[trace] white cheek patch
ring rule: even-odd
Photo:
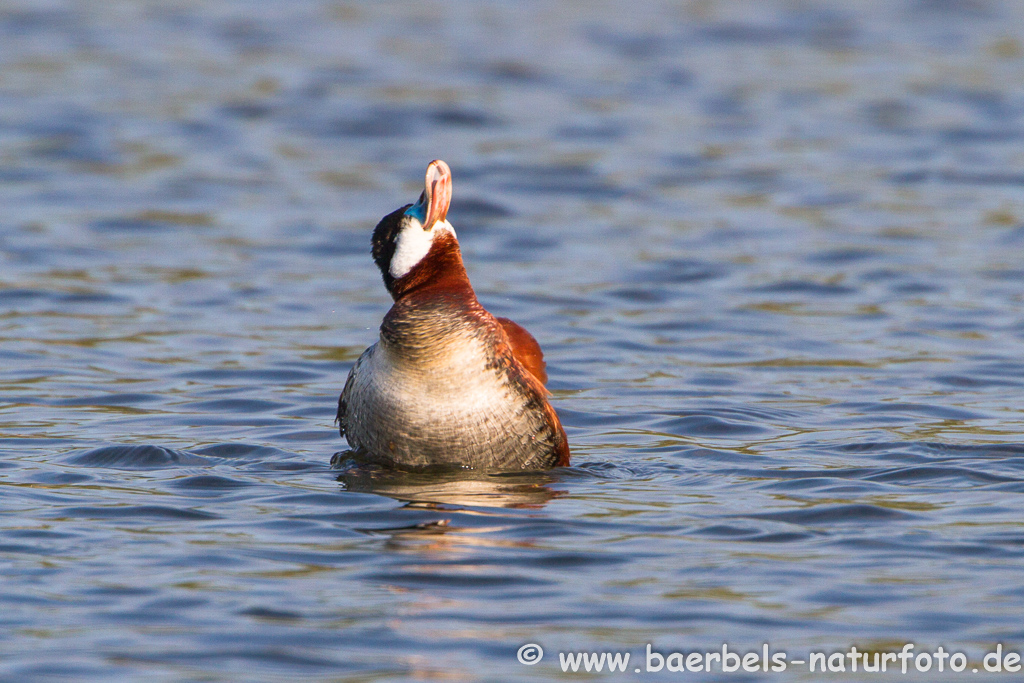
[[[438,222],[428,231],[423,229],[421,222],[415,216],[409,216],[409,220],[407,225],[398,236],[396,240],[395,251],[389,266],[389,274],[397,280],[409,273],[428,253],[436,235],[442,232],[447,232],[455,236],[454,228],[446,221]]]

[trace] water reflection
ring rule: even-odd
[[[436,505],[493,508],[521,508],[540,509],[553,499],[567,492],[550,487],[556,482],[556,477],[544,472],[487,474],[475,472],[432,473],[428,474],[400,472],[361,464],[348,466],[337,478],[348,491],[379,494],[401,501],[423,506]]]

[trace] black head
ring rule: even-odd
[[[372,238],[372,256],[383,277],[385,287],[391,292],[395,279],[390,272],[391,262],[396,250],[397,239],[403,228],[407,227],[408,219],[405,212],[414,205],[408,204],[387,215],[379,222],[374,230]]]
[[[396,292],[395,285],[397,281],[407,277],[425,260],[430,252],[435,238],[441,234],[450,234],[454,240],[454,230],[446,219],[451,197],[451,172],[446,163],[440,160],[433,160],[427,167],[424,190],[416,204],[407,205],[385,216],[375,228],[372,239],[372,256],[382,274],[386,288],[394,296]]]

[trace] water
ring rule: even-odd
[[[997,642],[1018,653],[1024,646],[1024,525],[1024,266],[1024,11],[1011,1],[601,3],[180,2],[2,3],[0,15],[0,459],[0,680],[547,680],[560,675],[557,652],[580,651],[664,652],[770,648],[795,659],[817,650],[963,650],[974,668]],[[345,446],[332,425],[336,399],[353,360],[372,341],[389,301],[368,253],[370,229],[383,214],[417,197],[426,162],[442,157],[456,178],[450,214],[483,304],[527,326],[545,347],[555,403],[573,445],[573,467],[535,475],[451,478],[330,470],[331,455]],[[709,679],[821,680],[795,664],[784,673],[713,674]],[[515,659],[521,644],[541,643],[546,658],[530,668]],[[679,680],[666,672],[608,676]]]

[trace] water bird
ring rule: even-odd
[[[538,343],[528,331],[509,319],[492,316],[479,302],[467,276],[455,231],[447,219],[452,193],[452,174],[446,162],[436,159],[427,166],[424,189],[416,203],[404,206],[383,217],[373,232],[371,253],[394,303],[381,322],[379,340],[363,352],[351,370],[338,401],[337,424],[353,452],[366,460],[397,469],[424,470],[434,469],[535,470],[568,465],[570,454],[565,431],[548,399],[546,366]]]

